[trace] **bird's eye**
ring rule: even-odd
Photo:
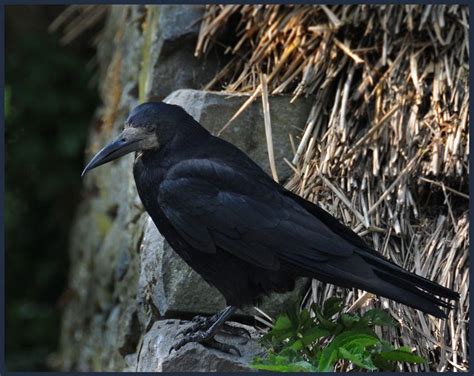
[[[146,125],[146,131],[149,132],[153,132],[155,127],[154,126],[153,124],[150,124]]]

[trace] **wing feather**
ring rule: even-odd
[[[356,247],[334,232],[326,225],[291,198],[283,194],[273,182],[260,179],[252,179],[244,173],[235,170],[219,161],[188,160],[175,166],[170,170],[160,186],[158,201],[160,206],[168,219],[183,238],[196,250],[209,253],[221,249],[256,265],[269,269],[279,269],[281,259],[301,267],[306,263],[322,262],[332,257],[346,257],[351,255]]]

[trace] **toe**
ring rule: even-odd
[[[233,351],[240,357],[241,357],[241,353],[239,349],[236,346],[220,342],[212,338],[212,339],[206,341],[205,344],[207,346],[226,353],[231,354],[231,351]]]
[[[181,335],[185,336],[193,331],[193,327],[192,325],[178,331],[175,336],[174,338],[176,339],[177,337]]]

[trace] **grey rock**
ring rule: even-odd
[[[219,333],[215,338],[219,341],[235,346],[240,350],[242,357],[233,352],[229,354],[213,349],[206,348],[200,344],[194,343],[187,344],[182,348],[169,354],[171,348],[180,337],[175,338],[179,330],[185,328],[188,324],[180,324],[179,320],[161,320],[156,322],[145,335],[140,349],[133,359],[129,359],[129,365],[126,371],[151,372],[232,372],[252,371],[249,365],[255,356],[262,354],[262,349],[257,341],[259,336],[254,328],[237,323],[230,323],[231,325],[245,327],[251,334],[251,339]]]
[[[159,295],[158,291],[162,289],[158,283],[160,264],[158,254],[163,245],[160,240],[160,236],[156,236],[147,229],[151,220],[147,214],[147,223],[142,242],[140,246],[140,265],[137,296],[138,314],[138,319],[141,325],[142,331],[147,331],[153,323],[154,320],[158,319],[160,315],[153,308],[153,304],[152,295]]]
[[[138,249],[145,222],[140,222],[143,209],[135,204],[137,194],[133,180],[131,168],[134,156],[128,156],[84,177],[84,198],[79,207],[71,234],[70,249],[71,266],[69,272],[68,291],[70,298],[63,310],[60,344],[60,369],[84,371],[99,370],[121,370],[125,365],[123,354],[133,352],[138,338],[135,300],[138,277]],[[98,52],[100,67],[101,92],[104,106],[97,111],[95,122],[91,126],[86,159],[119,133],[129,109],[137,103],[137,79],[140,69],[142,37],[139,29],[130,23],[142,15],[140,6],[126,7],[112,7]]]
[[[159,27],[161,31],[161,36],[164,42],[172,43],[173,42],[179,41],[179,39],[189,35],[196,37],[198,36],[201,20],[204,14],[205,9],[205,5],[180,5],[176,4],[174,5],[163,5],[158,8],[155,5],[154,9],[158,9],[159,15]]]
[[[209,285],[178,256],[157,229],[150,217],[148,217],[140,252],[141,262],[141,267],[137,297],[143,299],[143,304],[140,304],[139,315],[143,327],[148,327],[152,319],[161,316],[170,316],[174,314],[191,313],[200,313],[211,314],[225,307],[225,301],[218,291]],[[159,316],[152,316],[150,304],[158,310]]]
[[[130,305],[131,306],[124,307],[125,311],[121,316],[116,324],[118,324],[116,330],[119,330],[119,333],[114,337],[118,339],[118,351],[122,356],[126,356],[127,354],[134,353],[139,342],[142,332],[138,321],[137,312],[135,307]]]
[[[213,52],[204,58],[199,59],[193,55],[196,44],[200,22],[204,13],[205,5],[163,5],[161,6],[148,6],[148,15],[147,22],[149,26],[145,36],[145,46],[144,57],[146,76],[144,83],[144,98],[152,97],[162,99],[172,91],[182,88],[200,88],[214,77],[220,66],[218,57]]]

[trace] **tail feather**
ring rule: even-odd
[[[390,278],[381,279],[376,285],[371,286],[371,291],[379,295],[393,300],[432,315],[439,318],[447,318],[447,313],[442,308],[449,309],[453,307],[451,305],[432,295],[413,286],[406,283],[400,283],[400,281],[395,281]]]
[[[387,295],[390,299],[391,290],[395,287],[397,291],[400,290],[401,295],[397,299],[391,298],[402,303],[429,313],[438,312],[435,316],[444,318],[447,316],[445,312],[440,310],[439,307],[450,309],[454,308],[453,305],[437,297],[430,292],[422,290],[405,280],[401,280],[387,274],[382,274],[383,280],[391,286],[391,289],[387,289],[388,293],[381,295]],[[376,270],[377,276],[379,274]]]
[[[364,289],[382,296],[396,301],[440,318],[447,318],[447,314],[442,308],[449,310],[455,306],[440,298],[445,298],[451,300],[459,300],[459,294],[447,288],[416,274],[410,272],[397,265],[371,249],[370,251],[362,251],[357,253],[357,259],[352,259],[352,265],[362,262],[372,270],[374,278],[367,278]],[[364,275],[371,275],[367,271]],[[358,270],[354,266],[352,270]]]
[[[333,230],[335,234],[346,240],[358,249],[352,256],[344,259],[338,258],[324,262],[304,256],[297,258],[293,255],[285,261],[297,268],[296,271],[325,282],[332,283],[344,287],[355,287],[394,300],[438,317],[446,318],[447,314],[440,308],[452,309],[453,305],[441,299],[459,300],[459,294],[430,280],[405,270],[369,247],[356,233],[338,221],[328,213],[314,204],[288,191],[283,192]]]
[[[372,267],[372,272],[364,273],[355,273],[347,268],[341,269],[340,264],[336,269],[335,265],[332,274],[338,275],[338,281],[344,280],[344,284],[350,286],[355,287],[398,302],[440,318],[447,318],[447,314],[442,308],[450,310],[453,306],[437,297],[431,291],[423,290],[402,277],[396,277],[392,274],[381,272],[375,268],[367,264],[366,266]],[[352,260],[352,266],[357,260]],[[359,266],[355,270],[361,270]]]
[[[392,277],[394,281],[408,282],[425,291],[430,294],[434,294],[450,300],[458,300],[460,296],[458,293],[450,289],[440,285],[428,279],[414,273],[407,271],[375,251],[368,253],[360,254],[364,259],[375,268],[376,273],[382,278],[385,276]]]
[[[339,276],[347,280],[346,283],[353,286],[390,299],[440,318],[448,318],[445,309],[451,310],[454,306],[438,297],[453,299],[459,299],[458,294],[431,281],[426,282],[426,279],[414,274],[408,272],[393,264],[392,269],[388,269],[383,266],[366,263],[372,269],[372,273],[356,274],[345,268],[343,275],[339,268]]]
[[[388,298],[440,318],[447,318],[447,314],[443,309],[453,309],[453,305],[440,298],[446,298],[452,300],[459,300],[459,294],[449,289],[418,275],[407,271],[380,255],[376,255],[374,250],[367,253],[362,251],[347,258],[323,262],[305,257],[298,259],[293,257],[287,261],[298,267],[300,274],[304,270],[303,275],[326,282],[349,288],[354,287]]]

